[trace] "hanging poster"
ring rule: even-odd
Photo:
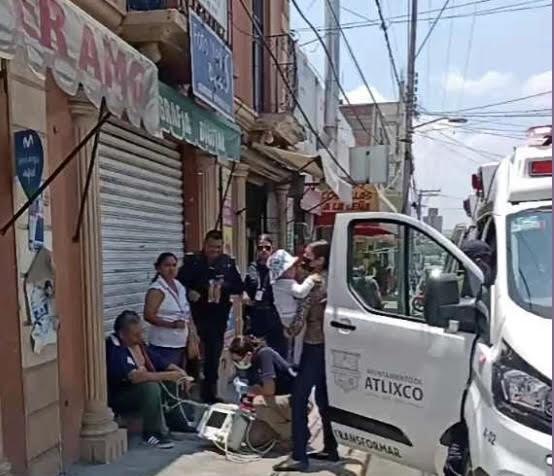
[[[14,137],[15,161],[16,174],[26,196],[29,198],[34,194],[41,184],[44,164],[44,153],[41,138],[37,132],[29,129],[15,132]]]
[[[54,270],[50,251],[45,248],[41,248],[34,258],[24,279],[24,286],[29,324],[32,326],[31,333],[31,341],[34,352],[39,354],[46,345],[57,343],[57,338],[58,320],[55,303],[55,285]]]
[[[41,249],[44,245],[44,203],[42,197],[38,197],[31,205],[29,208],[28,217],[28,237],[29,249],[33,252]]]

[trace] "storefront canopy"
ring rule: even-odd
[[[159,134],[159,110],[157,69],[154,63],[141,54],[120,38],[68,0],[0,0],[0,58],[11,59],[18,54],[39,76],[44,76],[49,68],[60,88],[69,95],[75,95],[81,86],[89,100],[98,108],[105,99],[106,108],[114,115],[120,117],[125,113],[129,121],[136,127],[143,125],[150,134]]]
[[[271,158],[285,167],[294,170],[300,170],[305,173],[310,175],[319,180],[323,179],[323,172],[321,168],[318,164],[319,160],[319,155],[311,155],[270,146],[257,143],[253,143],[252,147],[259,152]]]

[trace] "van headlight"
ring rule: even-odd
[[[504,342],[499,359],[493,365],[493,372],[492,387],[495,406],[500,412],[520,423],[548,434],[552,434],[551,403],[551,381],[535,370],[517,354]]]

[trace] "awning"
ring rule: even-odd
[[[241,131],[238,126],[218,116],[213,112],[203,109],[194,103],[194,101],[160,81],[159,86],[160,116],[160,127],[165,132],[179,140],[183,140],[211,154],[224,157],[233,160],[240,160],[241,150]]]
[[[107,108],[113,115],[120,117],[125,113],[129,121],[136,127],[141,127],[141,122],[150,134],[159,134],[158,70],[154,63],[134,49],[115,34],[68,0],[0,0],[0,58],[11,59],[17,54],[40,76],[44,77],[49,68],[57,84],[67,95],[75,95],[81,85],[88,98],[98,109],[104,99]]]
[[[386,197],[385,192],[378,188],[376,188],[376,191],[378,195],[380,205],[379,210],[382,211],[394,213],[398,213],[398,211],[392,202]]]
[[[318,164],[319,160],[319,155],[312,155],[299,152],[291,151],[275,147],[265,145],[257,143],[253,143],[252,148],[267,156],[289,169],[296,171],[301,169],[301,171],[312,176],[317,179],[321,180],[324,176],[321,168]]]

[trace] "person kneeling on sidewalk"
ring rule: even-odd
[[[241,371],[246,371],[249,387],[249,395],[253,396],[252,402],[257,420],[265,423],[270,427],[274,434],[271,439],[277,438],[281,447],[289,445],[292,437],[290,396],[295,373],[290,364],[274,350],[266,345],[263,339],[252,336],[239,336],[234,339],[229,348],[229,352],[236,368]]]
[[[175,445],[170,439],[163,408],[164,398],[164,390],[162,384],[173,392],[177,391],[175,383],[187,377],[185,371],[174,364],[168,362],[146,346],[143,341],[143,330],[141,320],[137,313],[128,310],[123,312],[115,319],[114,332],[107,338],[106,348],[109,406],[118,414],[138,413],[142,417],[144,444],[168,450]],[[170,428],[175,431],[190,431],[185,421],[176,425],[170,420]]]

